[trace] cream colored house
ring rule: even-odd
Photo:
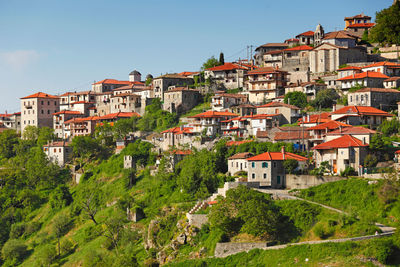
[[[298,107],[291,105],[279,102],[270,102],[270,103],[263,105],[257,107],[257,114],[282,114],[284,118],[284,120],[280,122],[283,124],[288,124],[296,122],[301,116],[300,109]]]
[[[72,156],[73,150],[69,143],[65,142],[53,142],[51,143],[43,146],[44,153],[45,153],[50,161],[60,166],[64,166],[67,162],[71,160]]]
[[[335,174],[339,174],[347,168],[345,167],[352,167],[355,171],[359,171],[361,167],[364,163],[364,159],[367,154],[368,144],[350,135],[343,135],[343,136],[326,142],[318,145],[312,148],[314,151],[314,159],[318,168],[322,162],[328,162],[332,168],[332,172]]]
[[[60,97],[51,95],[44,93],[40,92],[38,93],[21,98],[21,132],[23,133],[24,129],[29,125],[39,127],[46,127],[53,128],[53,113],[57,113],[60,108]]]
[[[238,153],[228,158],[228,171],[230,175],[234,175],[238,172],[241,171],[248,172],[248,164],[247,159],[254,156],[252,153],[248,152],[243,152],[245,153]]]

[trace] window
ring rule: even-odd
[[[264,180],[265,179],[267,179],[267,174],[265,172],[263,175]]]
[[[55,149],[57,148],[54,148],[54,152],[55,154],[57,150]]]
[[[252,173],[252,179],[255,179],[255,173]]]
[[[50,114],[50,110],[49,111],[48,109],[47,114]]]
[[[262,164],[262,168],[268,168],[268,163],[267,162],[263,162]]]
[[[275,163],[274,161],[273,166],[275,169],[277,165],[276,166],[276,162]]]
[[[44,114],[44,110],[41,110],[41,114]]]
[[[281,182],[281,178],[278,174],[277,179],[277,184],[280,184]]]
[[[255,162],[252,162],[251,164],[252,168],[255,168]]]

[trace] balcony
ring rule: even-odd
[[[27,109],[32,109],[32,104],[24,104],[24,107]]]

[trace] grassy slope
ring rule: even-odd
[[[246,253],[245,252],[233,255],[226,258],[218,259],[214,258],[193,260],[189,260],[170,264],[169,266],[174,266],[178,267],[182,266],[328,266],[376,266],[370,263],[365,263],[362,259],[376,255],[379,246],[375,244],[382,241],[370,240],[367,241],[339,243],[330,243],[314,245],[305,245],[288,247],[284,249],[276,250],[269,250],[265,251],[256,249]],[[398,258],[393,261],[398,264]]]

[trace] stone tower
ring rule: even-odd
[[[140,82],[141,80],[141,76],[140,72],[139,72],[136,70],[132,71],[129,75],[129,81],[134,82]]]
[[[314,33],[314,45],[315,47],[321,44],[322,42],[323,37],[324,39],[324,30],[321,24],[318,24]]]

